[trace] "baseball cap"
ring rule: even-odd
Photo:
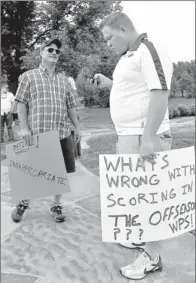
[[[58,48],[59,50],[61,48],[62,44],[60,40],[58,39],[49,39],[51,40],[47,40],[43,42],[40,48],[40,50],[42,50],[46,47],[52,45],[50,44],[55,44]]]

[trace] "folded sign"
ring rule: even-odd
[[[141,165],[139,155],[135,154],[129,155],[100,155],[99,159],[100,171],[101,204],[102,226],[102,239],[106,242],[147,242],[163,240],[177,236],[195,229],[195,170],[194,147],[179,149],[168,151],[158,153],[156,164],[152,165],[146,162],[145,165]]]
[[[6,146],[8,165],[8,169],[10,184],[12,192],[12,201],[15,202],[19,200],[36,198],[62,194],[71,190],[68,182],[66,170],[58,136],[58,132],[54,131],[52,132],[47,132],[32,138],[31,145],[28,145],[24,139],[8,145]]]

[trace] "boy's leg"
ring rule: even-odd
[[[72,137],[70,134],[70,136],[64,139],[60,140],[61,147],[65,164],[65,165],[67,172],[67,173],[71,173],[75,172],[75,161],[74,142]],[[62,195],[55,195],[54,197],[54,201],[51,207],[51,212],[56,222],[62,222],[66,220],[66,218],[63,212],[63,206],[61,205],[61,201]]]
[[[116,145],[116,153],[119,154],[138,154],[140,149],[139,138],[139,136],[135,135],[131,136],[118,136],[118,141]],[[145,244],[146,243],[129,243],[125,242],[127,243],[120,243],[120,245],[126,248],[133,249],[140,249],[144,248]]]
[[[160,248],[160,242],[153,242],[149,243],[146,243],[144,248],[139,254],[135,261],[127,266],[121,268],[120,271],[124,276],[130,279],[141,279],[145,277],[148,273],[156,271],[161,271],[162,269],[162,261],[160,255],[156,252],[159,252]],[[160,135],[156,136],[154,144],[154,148],[155,152],[163,151],[172,149],[171,148],[172,140],[170,132],[167,132]],[[140,136],[139,141],[141,140]],[[154,256],[155,254],[156,253],[156,256]]]
[[[13,122],[13,114],[9,112],[6,116],[6,126],[7,124],[8,135],[9,141],[14,141],[14,135],[12,126]]]
[[[5,118],[5,114],[3,115],[1,115],[1,144],[4,140],[4,130]]]

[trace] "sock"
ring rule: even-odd
[[[149,244],[147,244],[143,247],[144,251],[146,251],[153,260],[157,255],[156,250],[155,252],[154,247],[152,250],[151,244],[152,246],[152,242],[149,246]]]
[[[25,206],[29,206],[30,200],[23,200],[19,202],[21,204]]]
[[[61,206],[63,205],[59,202],[53,202],[52,205],[57,206]]]

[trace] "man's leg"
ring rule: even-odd
[[[74,146],[74,142],[72,136],[67,137],[67,138],[60,140],[61,147],[65,164],[67,172],[67,173],[71,173],[75,172],[75,159]],[[66,218],[64,214],[63,213],[63,206],[61,205],[61,201],[62,195],[55,195],[54,197],[54,201],[51,207],[51,212],[56,222],[62,222],[66,220]]]
[[[6,116],[6,123],[8,131],[8,135],[9,141],[14,141],[14,135],[12,126],[13,122],[13,117],[12,113],[9,112]]]
[[[1,115],[1,144],[4,140],[4,129],[5,119],[5,115]]]
[[[23,217],[25,212],[29,207],[30,200],[23,200],[19,202],[16,206],[16,207],[12,212],[11,217],[14,222],[19,222],[21,221]]]

